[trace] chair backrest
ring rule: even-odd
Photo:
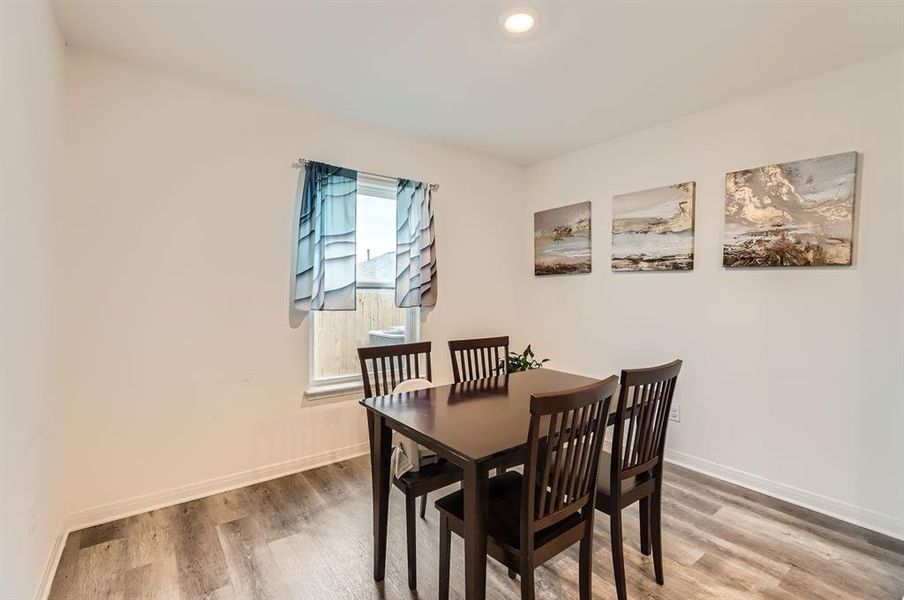
[[[617,377],[612,376],[606,380],[568,391],[531,395],[531,420],[528,438],[528,451],[522,493],[522,539],[524,544],[533,539],[533,533],[568,517],[585,506],[593,507],[593,500],[596,489],[598,464],[603,445],[610,405],[618,383]]]
[[[432,342],[421,342],[381,346],[358,347],[358,352],[365,397],[370,397],[390,394],[399,383],[412,379],[425,379],[432,382],[431,354]],[[425,369],[421,369],[421,357],[425,358]]]
[[[490,377],[508,372],[509,336],[504,336],[495,337],[449,341],[448,344],[452,362],[454,383],[465,381]],[[500,371],[500,360],[502,369]]]
[[[656,467],[661,468],[670,409],[676,382],[682,363],[680,359],[664,365],[642,369],[622,370],[612,446],[611,477],[613,492],[620,486],[622,480],[652,472]]]

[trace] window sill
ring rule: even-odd
[[[324,403],[350,399],[358,399],[363,398],[364,392],[361,380],[328,384],[320,384],[312,386],[305,391],[303,399],[304,404],[318,403]]]

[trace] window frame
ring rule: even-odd
[[[339,399],[349,397],[359,390],[363,392],[363,382],[360,372],[354,374],[319,378],[315,377],[316,335],[316,327],[317,311],[310,311],[308,318],[308,383],[305,395],[305,400],[316,400]],[[396,201],[397,179],[362,173],[359,173],[357,195],[384,198]],[[405,343],[420,341],[420,307],[406,308]],[[394,285],[382,285],[371,282],[356,282],[356,289],[385,289],[394,290]]]

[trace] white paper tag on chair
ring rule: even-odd
[[[421,466],[437,463],[438,458],[434,452],[401,435],[393,433],[393,466],[392,471],[397,478],[409,471],[418,472]],[[400,383],[393,389],[393,393],[399,393],[415,391],[428,388],[434,385],[427,379],[411,379]],[[406,461],[409,467],[399,471],[396,467],[397,463],[400,468]],[[396,461],[396,454],[401,454],[405,458],[400,458]]]
[[[393,449],[391,457],[391,471],[397,479],[413,469],[413,465],[406,454],[402,445],[396,445]]]

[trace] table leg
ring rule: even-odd
[[[390,485],[391,430],[386,426],[384,418],[371,411],[367,411],[371,458],[373,506],[374,566],[374,580],[383,581],[385,574],[387,535],[388,505]]]
[[[478,464],[469,464],[464,469],[464,525],[466,600],[484,600],[486,595],[486,551],[487,547],[486,528],[488,505],[488,474],[487,469]]]

